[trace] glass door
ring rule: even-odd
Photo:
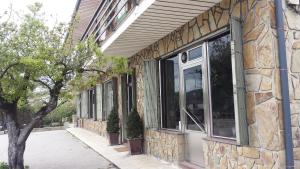
[[[206,119],[205,114],[204,89],[203,76],[204,78],[203,67],[203,51],[202,46],[199,46],[182,53],[181,54],[181,62],[180,66],[181,82],[181,93],[180,97],[181,102],[180,106],[181,108],[182,130],[185,134],[185,157],[186,161],[190,162],[199,166],[204,167],[204,156],[202,140],[206,135]]]

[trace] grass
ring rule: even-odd
[[[4,162],[0,162],[0,169],[9,169],[9,168],[8,164]],[[29,169],[29,166],[25,166],[25,169]]]
[[[8,165],[6,164],[8,163],[1,162],[0,165],[0,169],[9,169]]]

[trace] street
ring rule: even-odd
[[[108,161],[87,146],[79,140],[71,135],[70,133],[65,130],[57,130],[55,131],[33,132],[30,136],[27,142],[26,147],[24,159],[26,165],[27,165],[32,169],[115,169],[116,167]],[[7,162],[7,152],[8,140],[7,135],[0,135],[0,162]]]

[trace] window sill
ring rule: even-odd
[[[179,135],[184,135],[184,133],[178,130],[163,129],[158,129],[160,130],[156,130],[159,132],[168,134]]]
[[[237,140],[223,138],[211,137],[206,137],[202,139],[206,141],[211,141],[225,144],[236,145],[238,146],[237,142],[235,141]]]

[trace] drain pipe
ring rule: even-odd
[[[279,64],[280,74],[281,84],[282,104],[284,126],[284,130],[285,150],[286,168],[288,169],[292,169],[294,168],[293,147],[292,137],[291,122],[291,113],[290,106],[289,93],[288,76],[287,61],[286,54],[286,50],[285,37],[284,28],[283,15],[282,0],[275,0],[276,16],[276,26],[278,38],[278,44]]]

